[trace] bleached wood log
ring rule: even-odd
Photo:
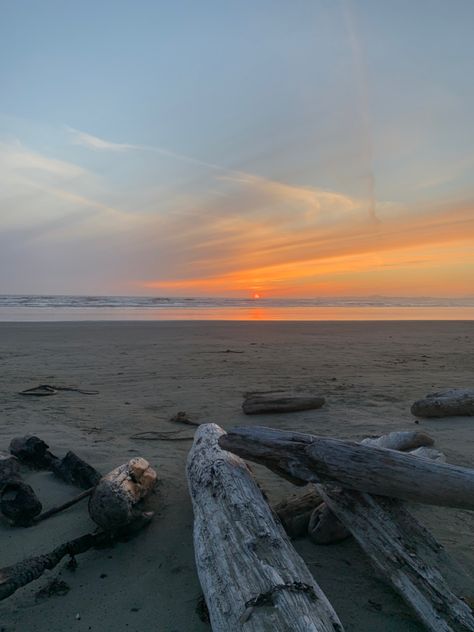
[[[432,438],[424,433],[409,431],[397,431],[374,438],[363,439],[360,443],[365,445],[400,451],[409,450],[408,454],[445,462],[444,454],[427,446],[432,446],[434,442]],[[324,502],[312,512],[308,526],[308,535],[315,544],[330,544],[339,542],[350,537],[351,533]]]
[[[345,488],[422,503],[470,509],[474,509],[474,470],[458,466],[436,462],[426,459],[414,458],[408,454],[386,449],[366,446],[352,442],[262,427],[238,427],[221,437],[220,444],[223,449],[230,450],[242,457],[259,461],[292,481],[323,483],[335,482]]]
[[[284,413],[301,411],[320,408],[325,404],[325,398],[321,396],[296,394],[297,395],[278,393],[256,393],[247,396],[242,405],[243,411],[246,415],[272,413]]]
[[[387,581],[413,609],[427,629],[433,632],[474,632],[474,618],[470,607],[452,592],[439,570],[439,562],[446,563],[442,558],[441,547],[426,529],[396,500],[374,496],[364,493],[346,490],[332,490],[330,486],[317,485],[317,489],[324,498],[328,506],[345,526],[349,529],[358,543],[368,556],[381,577]]]
[[[373,438],[366,438],[361,441],[361,445],[383,448],[400,451],[409,451],[422,447],[429,447],[434,444],[434,440],[428,435],[424,433],[413,431],[396,431]]]
[[[427,395],[426,397],[417,401],[412,405],[411,410],[412,414],[416,416],[423,417],[474,416],[474,389],[450,389],[440,392]]]
[[[302,560],[293,548],[281,525],[276,522],[268,505],[245,463],[234,455],[219,448],[218,439],[226,433],[216,424],[204,424],[197,430],[187,463],[187,474],[194,512],[194,542],[197,570],[208,608],[213,632],[284,632],[335,632],[343,629],[335,612]]]
[[[414,610],[427,629],[433,632],[474,632],[474,619],[469,606],[452,592],[437,567],[442,556],[441,547],[434,539],[398,501],[357,491],[339,489],[330,483],[326,475],[316,477],[315,472],[307,466],[307,459],[299,460],[301,449],[288,450],[288,437],[277,439],[272,433],[258,432],[258,445],[254,446],[255,437],[250,438],[242,429],[237,429],[235,434],[221,437],[220,442],[225,448],[234,450],[241,455],[245,452],[249,459],[264,464],[271,464],[271,469],[280,471],[300,480],[319,481],[316,487],[328,506],[345,526],[349,529],[359,544],[368,555],[381,576],[395,589]],[[316,438],[303,434],[304,440],[296,433],[280,433],[286,435],[291,434],[293,443],[309,444]],[[408,456],[413,462],[418,463],[424,460]]]
[[[140,508],[140,503],[155,487],[157,476],[155,471],[144,458],[137,457],[116,468],[102,478],[94,489],[89,500],[89,514],[93,521],[105,530],[114,531],[139,519],[143,516],[143,512]],[[148,517],[150,512],[146,512]]]

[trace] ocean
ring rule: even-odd
[[[299,299],[275,298],[238,298],[105,296],[30,295],[0,295],[0,321],[6,322],[39,321],[88,321],[111,320],[117,321],[144,320],[295,320],[303,321],[324,320],[474,320],[474,296],[461,298],[399,297],[372,296],[368,297],[324,297]]]

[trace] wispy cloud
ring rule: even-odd
[[[135,149],[139,149],[139,147],[129,144],[112,142],[82,131],[77,130],[71,127],[65,126],[71,138],[71,142],[75,145],[79,145],[97,151],[104,151],[121,152]]]

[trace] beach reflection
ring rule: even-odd
[[[0,322],[27,322],[92,321],[182,321],[186,320],[197,321],[215,320],[230,321],[323,321],[432,320],[474,320],[474,307],[348,307],[307,306],[287,307],[264,306],[261,304],[248,307],[153,308],[107,308],[0,308]]]

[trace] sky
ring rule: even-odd
[[[0,0],[0,293],[207,296],[314,297],[323,296],[464,296],[474,294],[474,36],[474,3],[470,0],[401,0],[392,3],[369,0],[235,0],[217,1],[112,0],[69,2],[62,0]]]

